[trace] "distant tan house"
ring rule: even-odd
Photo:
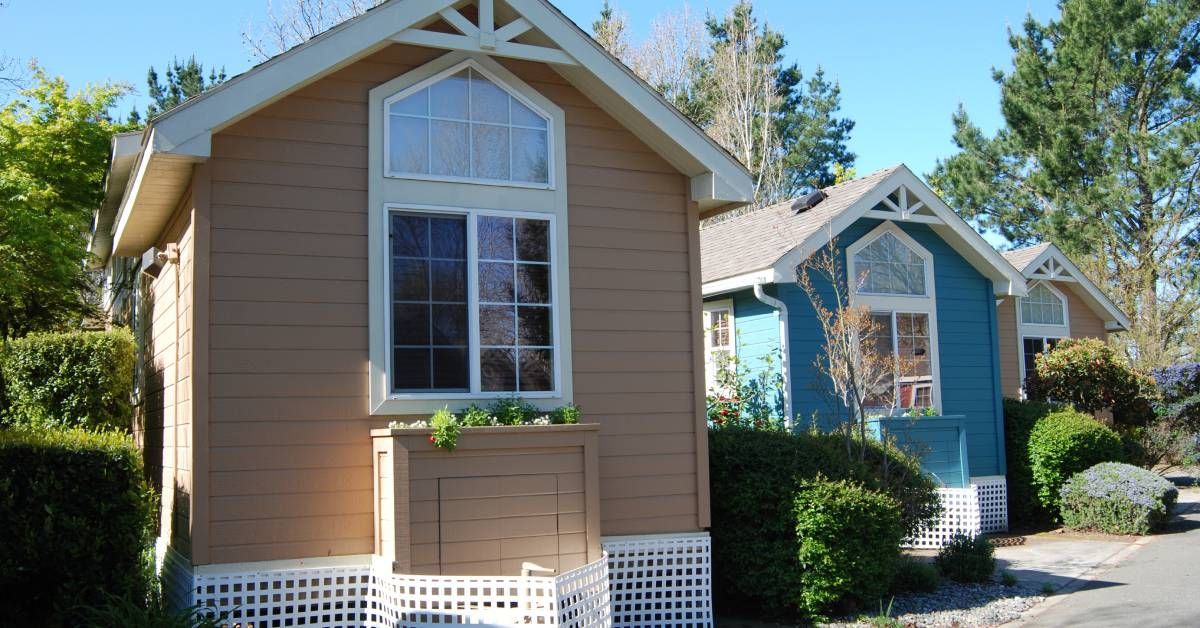
[[[1003,256],[1027,279],[1029,295],[1022,297],[1006,297],[998,302],[998,317],[1002,380],[1002,388],[1006,396],[1020,399],[1024,380],[1033,369],[1035,356],[1049,349],[1061,338],[1097,338],[1105,341],[1110,333],[1127,330],[1130,324],[1126,315],[1054,244],[1044,243],[1006,252]]]
[[[391,0],[153,119],[141,135],[118,137],[92,248],[106,267],[113,309],[130,311],[142,346],[138,433],[163,487],[160,557],[173,599],[237,611],[245,621],[384,626],[459,623],[581,625],[708,625],[711,621],[708,545],[709,502],[698,219],[748,202],[752,180],[737,162],[545,0]],[[426,429],[386,429],[389,423],[514,395],[548,409],[573,401],[583,409],[583,425],[476,428],[452,453],[430,446]]]

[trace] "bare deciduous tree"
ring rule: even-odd
[[[257,25],[248,21],[242,32],[243,44],[254,58],[263,61],[304,42],[340,23],[363,13],[374,5],[379,4],[381,0],[281,0],[277,3],[267,0],[265,23]]]
[[[640,44],[629,49],[628,58],[622,58],[636,73],[673,103],[682,108],[694,97],[697,71],[709,42],[704,26],[685,2],[678,11],[662,13],[652,20],[649,36]]]
[[[629,46],[627,27],[628,16],[624,12],[614,8],[605,0],[599,17],[592,25],[594,38],[604,49],[615,57],[628,64]]]

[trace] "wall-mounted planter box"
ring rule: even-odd
[[[520,575],[522,562],[529,561],[562,573],[600,558],[598,424],[523,426],[464,428],[453,452],[434,447],[429,441],[431,429],[372,429],[375,487],[375,554],[392,562],[395,573],[462,575]]]
[[[962,488],[968,486],[970,479],[968,464],[965,418],[962,414],[924,417],[877,417],[869,420],[869,427],[877,437],[882,438],[885,434],[893,437],[898,445],[921,458],[923,468],[936,476],[946,488]]]

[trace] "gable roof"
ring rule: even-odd
[[[1026,294],[1025,280],[1018,271],[902,163],[823,190],[827,197],[811,209],[797,212],[790,201],[707,223],[700,230],[703,291],[705,295],[740,289],[759,283],[777,283],[794,281],[794,268],[802,261],[861,217],[927,224],[978,270],[992,280],[997,294]]]
[[[1078,268],[1068,256],[1052,243],[1047,242],[1005,252],[1004,256],[1026,277],[1030,285],[1037,281],[1053,281],[1068,285],[1089,307],[1098,316],[1105,321],[1106,330],[1119,331],[1129,330],[1131,323],[1126,314],[1093,282]]]
[[[388,0],[164,113],[147,124],[128,187],[114,221],[117,252],[140,252],[170,215],[190,178],[191,165],[209,158],[212,135],[289,94],[392,44],[401,43],[494,56],[526,59],[551,64],[554,69],[691,180],[691,198],[703,213],[746,204],[753,196],[752,178],[741,164],[653,89],[607,52],[547,0],[478,0],[478,26],[467,19],[456,9],[470,3],[462,0]],[[450,24],[462,34],[422,29],[435,22]],[[155,183],[143,187],[146,178]]]

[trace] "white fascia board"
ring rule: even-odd
[[[1105,321],[1106,329],[1110,331],[1126,331],[1132,325],[1127,315],[1114,303],[1074,264],[1072,260],[1055,245],[1051,242],[1046,250],[1025,266],[1027,270],[1026,279],[1032,279],[1036,269],[1040,268],[1046,261],[1052,258],[1067,270],[1075,280],[1072,286],[1077,294]]]
[[[708,282],[702,284],[702,296],[709,297],[751,288],[757,284],[763,284],[776,283],[776,275],[772,268],[765,268],[756,271]]]
[[[150,164],[152,153],[151,147],[153,144],[156,131],[155,127],[148,127],[141,150],[133,167],[132,178],[126,185],[123,198],[117,212],[112,231],[114,243],[119,240],[127,225],[141,187]]]
[[[558,70],[600,105],[612,104],[613,98],[605,98],[604,92],[610,91],[625,102],[627,112],[615,107],[608,112],[636,133],[640,131],[657,136],[649,144],[657,150],[663,148],[662,143],[675,144],[696,163],[688,164],[677,156],[664,155],[676,168],[693,177],[712,175],[711,185],[693,183],[693,189],[707,190],[710,195],[692,199],[712,207],[733,203],[743,204],[753,199],[753,182],[745,168],[652,88],[613,58],[575,24],[543,0],[508,0],[509,5],[580,64],[580,68],[563,67]],[[639,116],[650,123],[651,130],[644,123],[639,125],[634,116]],[[591,75],[591,81],[587,81],[581,70]]]
[[[237,121],[293,91],[391,44],[392,36],[454,4],[454,0],[392,0],[342,24],[214,88],[203,95],[168,112],[151,123],[157,132],[152,148],[155,152],[168,152],[202,158],[210,156],[211,134]]]

